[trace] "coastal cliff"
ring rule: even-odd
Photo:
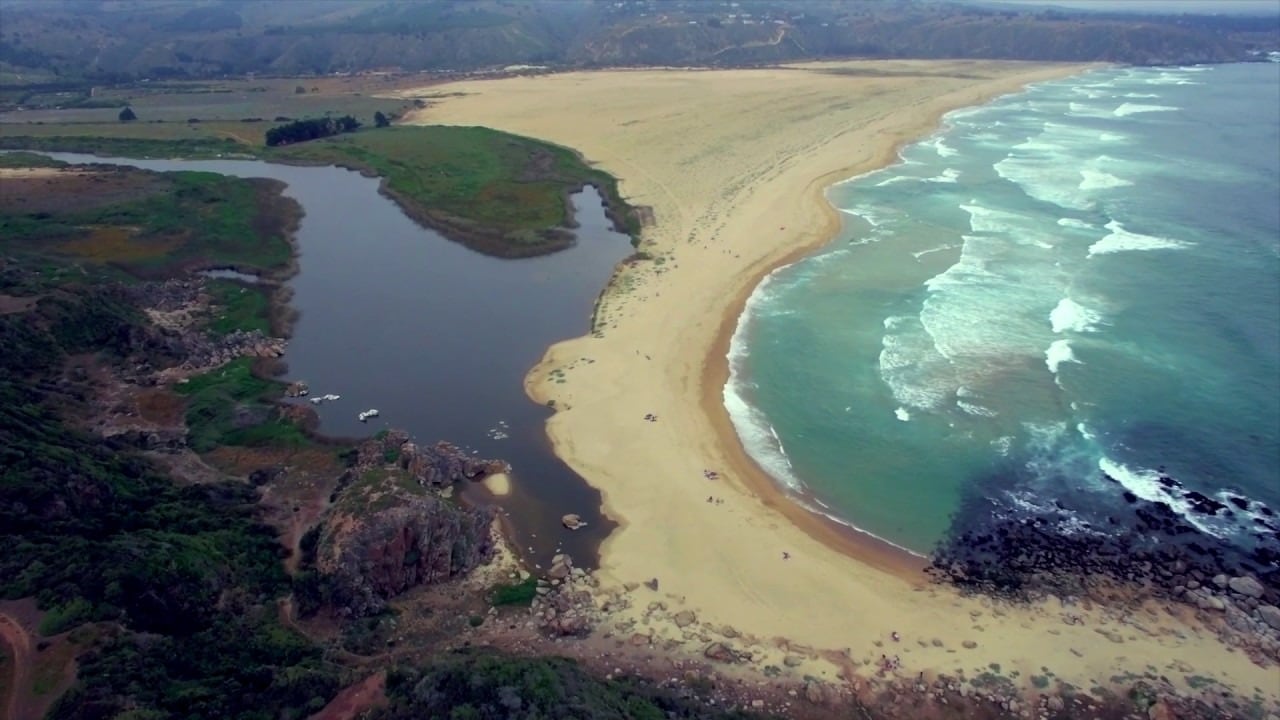
[[[315,550],[316,568],[326,588],[325,593],[337,616],[363,617],[386,610],[388,600],[416,586],[445,581],[465,574],[493,557],[494,548],[490,528],[495,512],[490,508],[469,508],[452,500],[453,482],[477,480],[507,469],[505,462],[472,458],[445,441],[424,449],[409,441],[407,433],[392,431],[366,441],[357,448],[355,465],[344,473],[333,496],[333,503],[317,531]]]

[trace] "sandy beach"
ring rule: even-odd
[[[605,511],[621,525],[602,548],[600,580],[630,591],[633,606],[617,621],[618,632],[642,632],[698,653],[708,640],[731,642],[802,673],[833,679],[853,665],[869,676],[881,654],[900,656],[902,677],[938,672],[977,676],[995,664],[1024,683],[1043,673],[1082,688],[1109,685],[1115,675],[1152,669],[1182,684],[1195,675],[1216,680],[1243,694],[1280,698],[1274,667],[1264,669],[1189,620],[1155,606],[1122,610],[1092,604],[1013,606],[963,596],[927,582],[918,559],[840,529],[793,503],[744,453],[722,404],[728,343],[746,299],[764,275],[830,239],[840,228],[840,216],[824,199],[827,186],[893,162],[898,146],[932,133],[944,113],[1017,90],[1028,83],[1081,73],[1083,66],[957,61],[889,61],[811,64],[754,70],[647,70],[576,73],[459,82],[422,89],[435,99],[408,121],[426,124],[482,125],[566,145],[618,178],[623,196],[654,211],[641,249],[652,258],[619,266],[599,304],[596,333],[551,347],[525,383],[530,397],[558,408],[547,428],[558,455],[604,495]],[[695,624],[651,622],[652,602],[662,602],[668,612],[693,611]]]

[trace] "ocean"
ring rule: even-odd
[[[903,150],[899,164],[840,183],[827,196],[847,219],[841,235],[809,257],[774,272],[754,291],[732,341],[725,402],[743,443],[760,465],[813,509],[912,551],[925,555],[957,528],[958,511],[977,494],[1009,514],[1069,508],[1062,531],[1099,524],[1134,498],[1164,503],[1203,533],[1244,545],[1277,531],[1280,502],[1280,63],[1104,69],[1048,83],[946,116],[940,132]]]

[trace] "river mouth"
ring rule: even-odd
[[[599,545],[615,525],[600,513],[601,495],[554,455],[544,427],[553,410],[530,401],[524,391],[524,377],[551,344],[590,333],[591,312],[615,265],[632,252],[628,236],[612,231],[599,195],[591,186],[573,195],[576,243],[567,250],[536,258],[508,260],[481,255],[416,224],[378,190],[378,179],[335,167],[298,167],[250,161],[133,160],[66,153],[45,153],[63,162],[120,164],[158,171],[206,171],[241,177],[266,177],[286,183],[285,195],[299,202],[305,212],[296,234],[298,272],[289,279],[290,309],[297,313],[286,354],[286,380],[306,381],[313,397],[338,394],[338,399],[308,404],[319,416],[319,432],[334,437],[362,437],[390,427],[405,429],[421,445],[447,440],[480,457],[503,459],[512,465],[510,494],[497,498],[479,485],[462,489],[466,499],[498,505],[514,545],[534,564],[547,565],[555,552],[568,552],[581,567],[595,567]],[[562,515],[577,514],[587,525],[573,532],[561,526]],[[379,414],[362,422],[358,414],[372,408]]]

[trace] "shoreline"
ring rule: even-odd
[[[554,344],[525,378],[525,391],[535,402],[556,407],[546,429],[556,453],[602,496],[603,511],[619,525],[600,547],[600,587],[627,589],[634,604],[616,614],[618,628],[644,624],[650,645],[712,642],[716,635],[752,648],[755,661],[783,666],[782,655],[798,653],[785,672],[864,682],[887,647],[903,654],[902,677],[959,672],[982,674],[989,664],[1019,671],[1022,685],[1046,667],[1075,687],[1109,686],[1118,669],[1179,663],[1231,685],[1264,687],[1263,672],[1195,624],[1152,605],[1135,631],[1124,608],[1054,598],[1026,606],[1011,605],[934,583],[923,572],[926,560],[804,508],[746,453],[723,403],[723,387],[729,371],[728,347],[748,298],[767,274],[829,242],[841,228],[840,212],[827,200],[827,187],[895,163],[901,148],[936,131],[947,113],[1100,66],[992,62],[892,61],[733,71],[595,72],[455,83],[460,94],[416,113],[411,121],[444,124],[480,124],[573,147],[616,178],[627,201],[655,209],[640,249],[654,260],[619,264],[602,293],[592,334]],[[700,632],[650,625],[645,607],[697,614]],[[1115,645],[1096,640],[1105,629]],[[851,65],[867,74],[840,72]]]
[[[766,267],[752,273],[733,296],[722,316],[702,372],[700,405],[737,475],[743,478],[747,491],[760,497],[764,505],[783,515],[791,523],[816,540],[854,559],[912,582],[927,581],[924,572],[929,560],[865,531],[825,516],[801,503],[796,494],[787,490],[757,462],[743,444],[724,403],[724,390],[730,374],[729,347],[745,312],[747,303],[763,281],[776,270],[799,261],[837,238],[845,224],[826,194],[836,184],[890,166],[899,160],[902,148],[929,136],[925,134],[905,139],[883,150],[878,157],[866,163],[830,172],[813,180],[805,191],[810,200],[818,203],[825,220],[824,236],[815,241],[795,246]],[[942,119],[951,109],[941,113],[934,121],[933,131],[937,130]]]
[[[765,505],[778,511],[815,539],[859,561],[890,572],[910,581],[929,582],[924,572],[930,564],[930,554],[913,551],[860,528],[852,522],[809,506],[806,493],[791,491],[754,459],[744,445],[724,402],[723,392],[731,373],[729,357],[732,340],[744,317],[747,303],[758,288],[773,272],[801,261],[837,238],[844,228],[845,221],[839,210],[829,199],[829,192],[834,187],[891,167],[902,161],[902,150],[942,131],[947,115],[983,106],[1000,98],[1021,93],[1034,84],[1077,76],[1106,66],[1092,63],[1062,76],[1027,81],[1015,88],[993,92],[972,102],[940,110],[928,125],[916,134],[907,133],[873,159],[815,178],[806,191],[817,204],[827,223],[826,238],[796,246],[765,268],[753,272],[752,279],[740,288],[725,310],[703,370],[701,406],[735,465],[746,479],[749,491],[762,495]]]

